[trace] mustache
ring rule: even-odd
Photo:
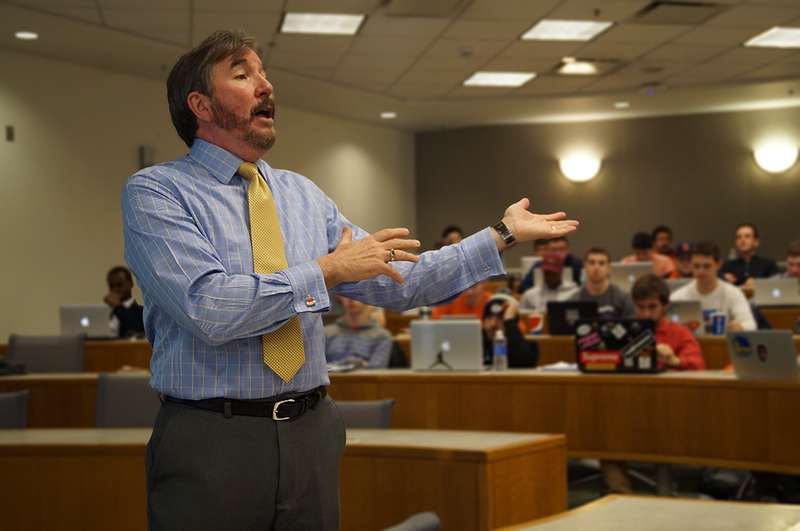
[[[257,113],[264,111],[268,111],[269,112],[274,113],[275,107],[275,103],[272,98],[268,98],[254,107],[251,111],[251,119],[255,117]]]

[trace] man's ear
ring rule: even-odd
[[[199,120],[203,122],[210,123],[213,121],[213,115],[210,108],[210,98],[196,91],[193,91],[188,95],[187,100],[189,107]]]

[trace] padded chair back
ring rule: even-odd
[[[0,393],[0,429],[24,429],[27,425],[27,407],[29,395],[29,390],[24,390],[19,392],[7,393]]]
[[[398,525],[382,530],[385,531],[441,531],[441,523],[437,515],[432,512],[423,512],[412,516]]]
[[[12,334],[9,338],[7,354],[8,359],[25,365],[28,373],[47,373],[82,372],[84,361],[84,336],[80,335],[50,336],[23,336]]]
[[[346,428],[371,428],[386,429],[390,428],[391,422],[391,410],[394,404],[394,399],[387,399],[378,401],[337,401],[336,403],[343,417],[344,423]]]
[[[120,428],[153,427],[155,419],[161,404],[158,394],[149,384],[150,375],[101,373],[98,377],[95,426],[99,428]]]

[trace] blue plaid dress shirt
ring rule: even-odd
[[[153,349],[151,385],[158,391],[184,400],[223,397],[249,399],[270,397],[291,391],[306,391],[329,383],[325,353],[325,339],[320,314],[329,308],[328,292],[316,259],[333,251],[339,242],[344,224],[352,228],[354,241],[368,234],[348,221],[326,195],[309,180],[293,172],[273,169],[262,159],[256,162],[275,199],[289,269],[266,275],[253,273],[247,192],[249,183],[235,173],[243,161],[229,152],[196,138],[189,155],[142,170],[129,179],[123,188],[122,205],[126,260],[137,279],[144,297],[145,332]],[[394,262],[406,282],[402,285],[383,275],[369,280],[338,285],[331,291],[373,305],[399,311],[452,299],[475,282],[505,272],[489,227],[455,245],[421,255],[419,263]],[[263,363],[261,335],[276,329],[296,314],[300,318],[306,362],[289,382],[285,382]]]

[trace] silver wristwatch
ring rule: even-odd
[[[493,227],[498,233],[501,237],[505,243],[507,248],[509,248],[516,244],[517,242],[512,232],[508,228],[504,222],[500,221],[500,222],[493,226]]]

